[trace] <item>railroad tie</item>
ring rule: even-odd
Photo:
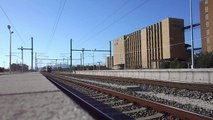
[[[115,101],[111,101],[104,103],[109,105],[112,104],[119,103],[125,101],[123,100],[119,100]]]
[[[125,104],[117,106],[112,106],[112,108],[120,108],[130,106],[134,104],[132,103],[127,103],[129,104]]]
[[[125,111],[121,113],[127,114],[137,112],[146,110],[146,108],[144,107],[141,108],[128,111]]]
[[[111,100],[115,99],[115,97],[113,97],[109,98],[100,99],[97,101],[102,101]]]
[[[135,119],[138,120],[149,120],[159,118],[163,116],[163,114],[161,113],[157,113],[155,114],[150,116],[139,118]]]
[[[92,97],[95,99],[106,97],[109,95],[99,95],[101,96]]]

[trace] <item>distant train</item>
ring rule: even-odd
[[[52,67],[50,66],[46,66],[46,70],[44,71],[51,73],[52,71]]]

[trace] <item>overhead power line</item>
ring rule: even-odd
[[[25,43],[18,31],[15,27],[13,23],[5,11],[1,5],[0,6],[0,7],[2,11],[11,25],[15,32],[18,36],[20,40],[21,40],[23,44]]]
[[[107,26],[96,33],[89,38],[84,40],[82,43],[83,44],[87,42],[98,35],[99,34],[105,31],[113,25],[121,20],[126,17],[133,12],[143,6],[150,1],[152,0],[145,0],[142,2],[137,6],[132,9],[128,12],[117,19],[115,20]]]
[[[127,1],[123,1],[125,2],[119,6],[121,7],[119,7],[109,15],[104,18],[104,20],[103,20],[92,28],[90,31],[92,33],[94,33],[97,28],[99,27],[109,19],[116,15],[116,13],[117,15],[119,11],[124,7],[126,7],[124,6],[130,2],[130,0],[125,0]],[[78,41],[78,43],[80,42],[85,38],[89,36],[89,34],[84,36],[79,40],[81,41]],[[81,44],[78,44],[78,46],[79,45]]]
[[[57,27],[61,17],[63,10],[65,6],[66,0],[61,0],[60,3],[58,13],[56,17],[56,19],[53,26],[49,41],[48,40],[48,44],[46,48],[47,48],[48,51],[49,47],[51,44],[55,35]]]

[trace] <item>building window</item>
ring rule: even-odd
[[[206,27],[209,27],[209,22],[207,20],[206,25]]]
[[[210,42],[210,38],[208,36],[206,39],[207,47],[207,51],[210,52],[211,50]]]
[[[208,4],[208,0],[205,0],[205,4],[207,5]]]
[[[210,34],[209,29],[207,29],[206,32],[206,36],[209,36]]]
[[[210,38],[208,36],[206,39],[207,44],[210,44]]]
[[[209,15],[207,14],[206,13],[205,18],[206,21],[209,20]]]
[[[206,6],[205,9],[205,13],[209,12],[208,11],[208,6]]]
[[[207,52],[211,52],[211,46],[209,44],[207,47]]]

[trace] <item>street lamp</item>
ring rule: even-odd
[[[9,56],[10,54],[9,61],[9,72],[11,75],[11,37],[13,33],[13,31],[11,31],[11,27],[12,26],[8,25],[7,26],[9,30],[10,36],[10,51]]]
[[[192,0],[190,0],[190,25],[191,35],[190,33],[191,37],[191,69],[194,69],[194,42],[193,29],[193,20],[192,7]]]

